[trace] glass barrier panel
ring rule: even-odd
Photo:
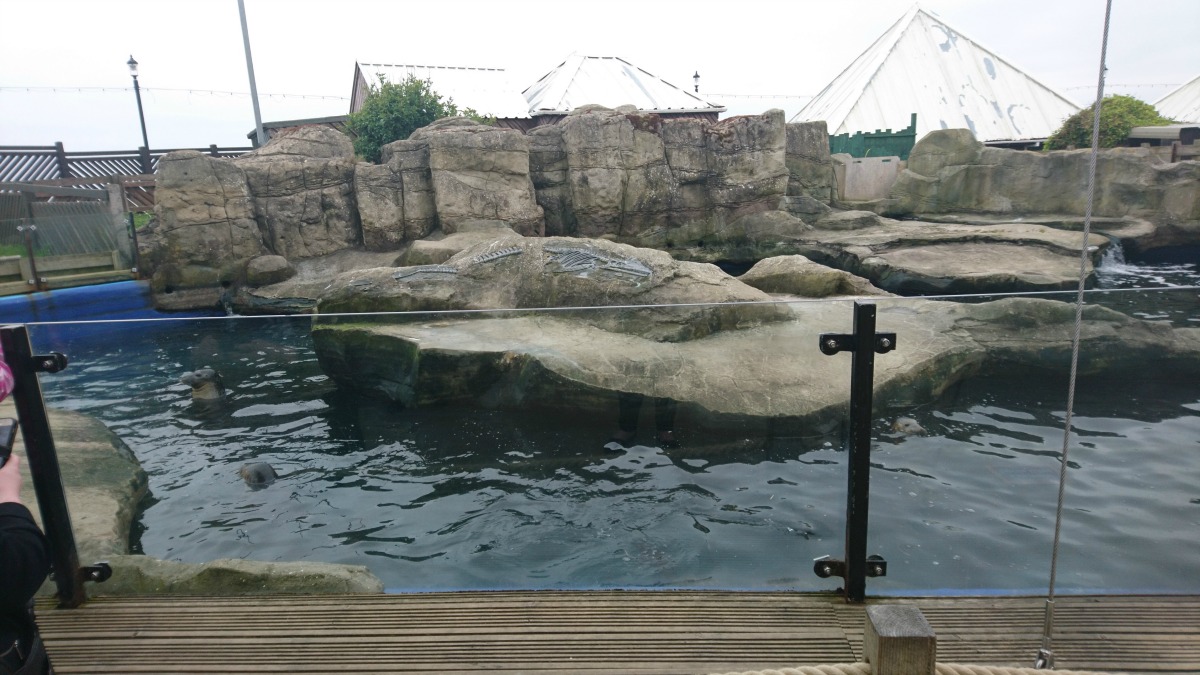
[[[889,298],[879,300],[879,329],[898,332],[897,351],[877,358],[874,465],[872,480],[870,548],[890,561],[888,577],[869,582],[872,594],[1045,594],[1049,580],[1068,393],[1075,292],[1025,296],[977,296],[948,299]],[[1200,293],[1194,287],[1094,290],[1086,292],[1074,402],[1056,587],[1062,593],[1172,593],[1200,591],[1195,476],[1200,468],[1200,395],[1194,383],[1200,363],[1195,327],[1200,315]]]
[[[209,316],[29,325],[36,350],[68,353],[69,369],[41,377],[48,405],[59,415],[82,414],[99,420],[130,448],[148,475],[149,492],[138,508],[129,547],[148,556],[191,563],[229,558],[364,564],[392,591],[521,588],[705,588],[819,591],[836,589],[842,580],[815,577],[812,559],[844,557],[850,354],[822,355],[818,335],[851,332],[853,299],[807,300],[778,296],[778,303],[504,311],[272,317]],[[869,551],[888,560],[888,576],[868,580],[868,594],[1043,593],[1048,582],[1074,320],[1074,292],[911,298],[876,295],[878,331],[897,333],[897,350],[876,356]],[[1196,395],[1198,294],[1194,284],[1171,287],[1103,287],[1086,294],[1058,574],[1061,592],[1197,592],[1196,439],[1200,437],[1200,395]]]
[[[722,588],[832,590],[840,581],[813,575],[812,558],[841,554],[845,508],[844,423],[851,361],[819,354],[818,333],[851,330],[851,302],[840,300],[787,304],[388,315],[197,318],[30,326],[36,349],[68,352],[70,368],[42,379],[49,407],[97,417],[129,447],[149,476],[149,494],[139,510],[130,546],[148,556],[191,563],[232,557],[269,561],[315,561],[366,565],[392,591],[517,588]]]

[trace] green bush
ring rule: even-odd
[[[1111,95],[1102,100],[1100,118],[1099,148],[1109,148],[1121,146],[1132,128],[1140,126],[1161,126],[1176,122],[1161,115],[1153,106],[1133,97],[1121,95]],[[1044,150],[1059,150],[1071,148],[1090,148],[1092,144],[1092,133],[1094,118],[1093,105],[1068,118],[1063,124],[1044,144]]]
[[[389,82],[382,74],[380,85],[372,86],[361,109],[349,116],[346,128],[356,136],[354,143],[356,154],[371,162],[380,162],[382,146],[394,141],[406,139],[416,130],[442,118],[464,115],[485,123],[475,111],[468,108],[460,111],[450,98],[444,99],[432,89],[430,80],[421,80],[412,75],[397,83]]]

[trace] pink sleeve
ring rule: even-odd
[[[4,360],[3,350],[0,346],[0,401],[4,400],[12,390],[14,385],[14,380],[13,375],[8,365]]]

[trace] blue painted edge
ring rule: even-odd
[[[619,585],[609,586],[560,586],[530,587],[514,585],[508,586],[449,588],[416,587],[410,588],[394,587],[383,590],[387,594],[415,594],[471,592],[546,592],[629,591],[664,591],[769,593],[774,592],[813,595],[841,595],[839,590],[802,590],[793,588],[761,587],[712,587]],[[1046,589],[1027,588],[1023,589],[976,588],[943,588],[939,589],[914,589],[867,594],[868,600],[874,598],[970,597],[1046,597]],[[1175,589],[1140,588],[1123,588],[1119,589],[1071,589],[1066,592],[1058,591],[1055,597],[1109,595],[1142,595],[1179,596],[1194,595],[1195,591]]]

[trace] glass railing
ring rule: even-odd
[[[853,300],[790,300],[778,304],[316,317],[217,317],[29,326],[35,350],[68,353],[70,368],[41,378],[47,406],[97,417],[131,449],[149,476],[149,494],[137,515],[130,548],[149,556],[192,563],[225,558],[365,564],[391,590],[534,588],[684,588],[833,590],[841,580],[816,577],[812,559],[844,554],[850,356],[820,354],[818,335],[850,332]],[[868,594],[1042,592],[1049,572],[1071,348],[1074,293],[1021,297],[867,298],[878,306],[878,330],[897,333],[898,349],[876,357],[869,551],[888,560],[888,576],[869,580]],[[1197,543],[1200,395],[1193,383],[1200,364],[1200,297],[1191,287],[1088,292],[1076,395],[1058,580],[1060,591],[1200,591]]]
[[[38,205],[45,211],[55,206],[53,212],[33,218],[0,220],[0,296],[16,293],[40,291],[136,277],[136,256],[131,221],[107,212],[107,204],[100,202],[70,202]]]

